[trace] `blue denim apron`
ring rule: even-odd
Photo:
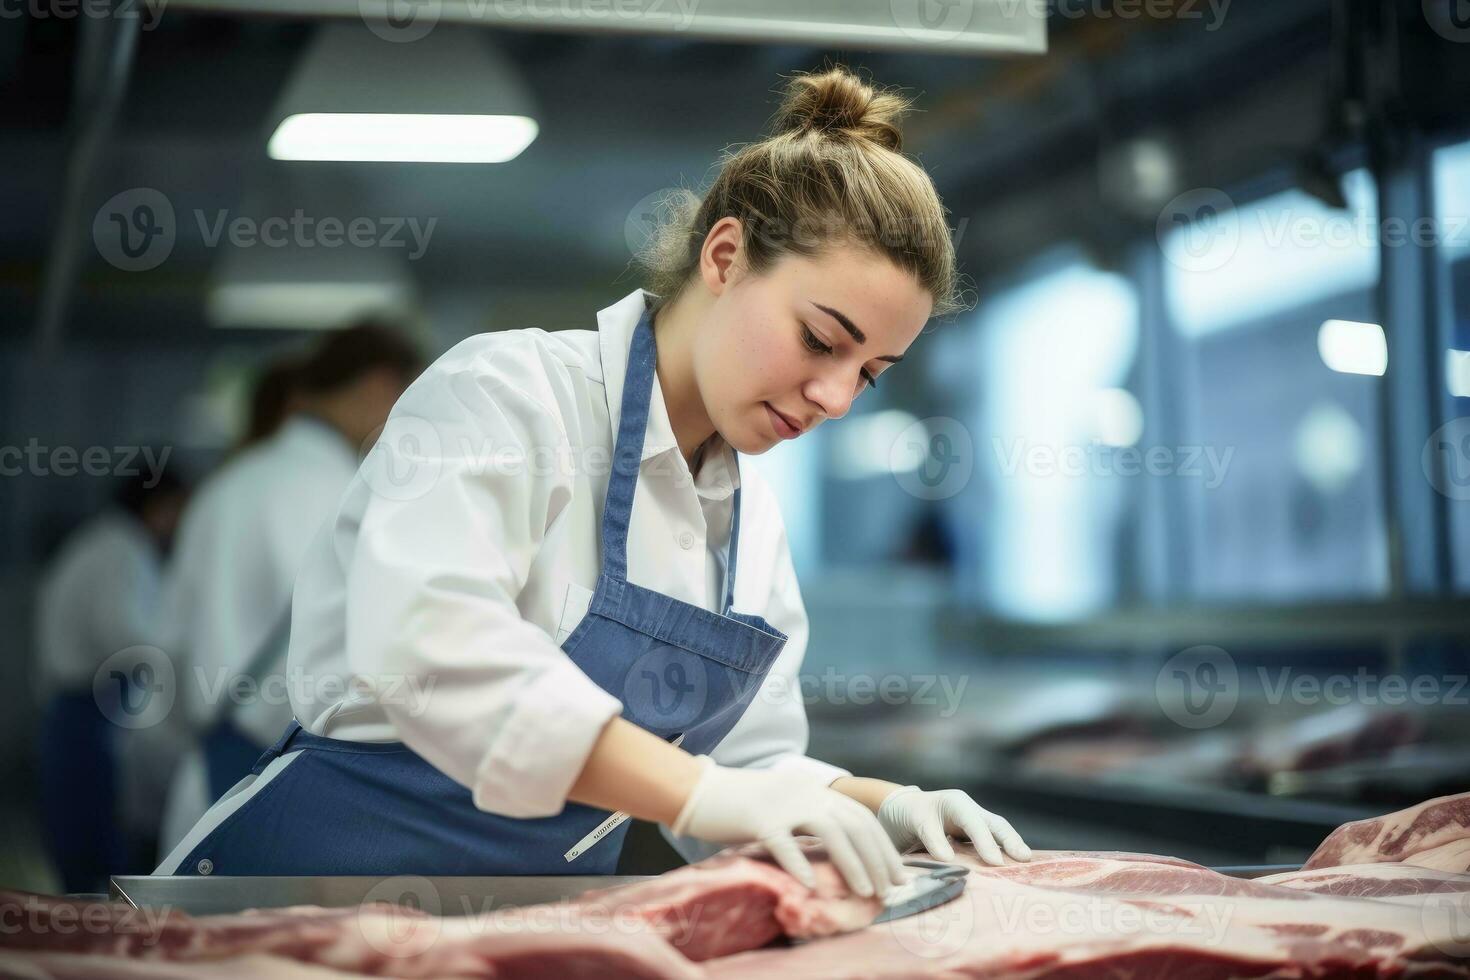
[[[118,779],[114,723],[105,715],[92,691],[81,693],[60,693],[52,697],[43,711],[37,747],[39,758],[39,800],[43,837],[67,893],[105,893],[109,874],[128,873],[126,842],[117,817]]]
[[[220,720],[202,735],[200,742],[206,774],[207,793],[211,804],[222,798],[244,776],[252,772],[253,763],[261,756],[261,746],[242,732],[229,720]]]
[[[471,793],[402,744],[343,741],[311,734],[294,722],[253,767],[257,777],[278,755],[299,750],[299,755],[201,841],[179,865],[176,873],[239,875],[597,875],[614,873],[628,825],[623,823],[569,862],[564,855],[609,817],[609,811],[569,802],[556,816],[522,820],[481,811],[473,805]],[[602,570],[585,616],[561,648],[591,679],[623,702],[622,717],[697,754],[708,753],[728,734],[753,699],[788,638],[761,617],[733,612],[741,491],[735,490],[722,615],[634,584],[627,579],[627,542],[656,364],[656,350],[650,315],[644,312],[632,340],[615,451],[602,522]]]

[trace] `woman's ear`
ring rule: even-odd
[[[707,234],[700,255],[700,277],[712,294],[718,296],[739,278],[743,256],[743,228],[740,220],[730,215],[717,221]]]

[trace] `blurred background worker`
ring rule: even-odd
[[[200,741],[174,773],[162,839],[165,848],[192,825],[209,806],[243,776],[292,719],[284,687],[284,655],[290,627],[290,597],[300,556],[334,507],[357,468],[360,450],[370,445],[399,395],[421,368],[420,356],[411,342],[385,324],[366,322],[328,336],[298,367],[278,366],[267,370],[257,387],[242,451],[205,482],[183,518],[166,594],[170,651],[178,657],[183,708]]]
[[[121,770],[122,738],[131,734],[109,720],[129,698],[127,672],[97,682],[97,674],[114,653],[156,641],[156,615],[162,564],[184,503],[184,485],[168,470],[130,476],[116,494],[114,505],[73,531],[43,576],[38,595],[36,684],[42,711],[38,744],[40,798],[46,846],[67,891],[106,891],[106,875],[128,862],[129,842],[119,786],[130,781]]]
[[[193,748],[189,721],[183,711],[170,711],[160,718],[150,718],[147,723],[115,734],[121,738],[120,769],[125,779],[120,789],[120,803],[130,842],[128,868],[151,866],[155,861],[164,826],[171,785],[182,761]],[[274,434],[297,407],[297,378],[300,367],[298,352],[269,361],[256,373],[244,414],[242,431],[223,458],[226,462]],[[193,768],[200,791],[183,797],[203,796],[202,763],[196,761]],[[164,625],[160,624],[157,630],[161,635]]]
[[[299,379],[301,366],[295,357],[281,357],[269,363],[260,371],[253,386],[244,430],[234,450],[237,454],[273,436],[281,426],[299,407]]]

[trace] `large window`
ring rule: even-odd
[[[1163,237],[1164,300],[1182,352],[1176,372],[1182,441],[1212,464],[1212,479],[1176,481],[1182,495],[1189,592],[1204,601],[1337,599],[1381,594],[1388,586],[1387,551],[1380,469],[1379,398],[1387,355],[1373,292],[1378,278],[1377,208],[1372,178],[1360,169],[1341,181],[1347,208],[1332,207],[1295,189],[1233,207],[1213,207]]]
[[[974,532],[981,537],[981,592],[986,605],[1001,615],[1034,620],[1073,618],[1111,606],[1119,590],[1118,530],[1126,508],[1129,482],[1139,474],[1133,463],[1143,424],[1137,400],[1124,386],[1137,352],[1139,306],[1131,283],[1119,274],[1097,270],[1072,255],[1054,255],[1016,286],[992,299],[979,310],[981,396],[975,428],[975,458],[988,506],[976,514]]]
[[[1428,451],[1439,454],[1438,470],[1429,469],[1446,501],[1453,583],[1458,591],[1470,590],[1470,141],[1437,150],[1433,159],[1434,194],[1443,289],[1441,313],[1449,322],[1447,343],[1436,346],[1436,354],[1443,358],[1444,401],[1446,426],[1434,436]]]

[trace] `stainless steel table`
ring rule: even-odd
[[[647,880],[646,876],[491,876],[487,877],[353,876],[327,877],[293,876],[267,877],[191,876],[112,876],[110,890],[112,897],[139,907],[173,907],[195,915],[233,913],[249,908],[274,908],[296,905],[343,907],[379,900],[410,904],[439,915],[471,915],[508,907],[568,899],[587,891]]]
[[[377,900],[410,904],[438,915],[474,915],[505,907],[521,906],[568,899],[588,891],[648,880],[648,876],[488,876],[484,877],[354,876],[328,877],[112,876],[110,890],[114,899],[126,901],[136,907],[173,907],[195,915],[234,913],[249,908],[275,908],[297,905],[346,907]],[[1298,869],[1296,864],[1219,867],[1221,873],[1244,879]]]

